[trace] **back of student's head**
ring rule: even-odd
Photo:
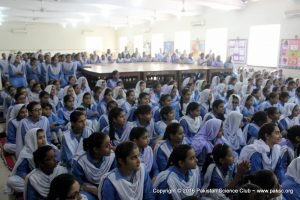
[[[36,168],[39,168],[40,166],[40,164],[44,163],[44,160],[47,155],[47,154],[50,150],[54,150],[53,149],[51,146],[47,145],[43,146],[39,148],[34,152],[33,153],[33,158],[35,165]]]
[[[114,119],[118,118],[118,116],[120,116],[122,112],[124,112],[122,108],[116,107],[111,109],[108,115],[109,123],[109,135],[111,140],[114,140],[115,138],[115,130]]]
[[[233,94],[234,94],[235,91],[232,89],[233,90],[228,90],[226,96],[226,98],[228,98]]]
[[[160,113],[161,119],[165,121],[166,120],[167,120],[166,116],[171,112],[175,109],[174,108],[170,106],[164,106],[160,111]]]
[[[287,130],[287,138],[294,143],[299,143],[300,141],[300,125],[297,125],[293,126]]]
[[[48,109],[46,108],[51,109],[52,109],[52,105],[50,103],[46,102],[47,103],[42,103],[41,105],[42,109]]]
[[[182,127],[179,123],[172,123],[170,124],[166,127],[166,128],[163,139],[165,140],[169,140],[171,139],[170,135],[175,135],[178,131],[179,128]]]
[[[70,115],[70,122],[75,123],[79,120],[82,115],[85,115],[82,111],[77,110],[73,111]]]
[[[255,184],[256,185],[265,190],[268,190],[275,189],[278,183],[276,176],[273,171],[269,170],[258,170],[250,179],[251,183]]]
[[[255,113],[254,114],[252,118],[252,122],[253,122],[259,126],[259,127],[266,123],[267,123],[268,117],[267,118],[267,113],[263,111],[259,111]]]
[[[262,190],[261,189],[259,186],[251,183],[248,183],[243,185],[239,188],[240,192],[238,194],[238,200],[264,200],[266,199],[266,195],[263,193],[258,191]]]
[[[273,99],[277,97],[277,94],[273,92],[272,92],[267,96],[266,100],[268,100]]]
[[[183,161],[183,163],[186,159],[188,154],[188,151],[192,149],[193,148],[189,145],[185,144],[181,144],[174,148],[170,156],[168,161],[167,168],[170,166],[173,166],[180,167],[179,165],[179,161]]]
[[[76,181],[75,177],[73,175],[69,174],[65,173],[67,174],[61,174],[57,176],[51,181],[50,190],[48,195],[47,200],[61,200],[68,199],[68,194],[71,190],[73,185]]]
[[[134,149],[138,148],[137,144],[131,141],[127,141],[125,142],[124,142],[120,144],[116,147],[115,156],[116,157],[117,165],[119,168],[121,165],[120,160],[122,160],[125,164],[126,162],[126,158],[131,154]]]
[[[279,99],[282,100],[286,98],[289,98],[289,93],[287,92],[281,92],[279,96]]]
[[[265,110],[266,111],[268,116],[272,116],[276,114],[278,111],[279,110],[275,107],[270,107]]]
[[[41,99],[46,96],[49,96],[49,92],[48,94],[47,92],[43,90],[43,92],[42,90],[39,94],[39,99]]]
[[[263,124],[258,133],[260,139],[263,139],[261,140],[266,141],[266,135],[271,135],[277,126],[276,124],[272,123],[265,123],[267,124]]]
[[[83,147],[84,151],[94,152],[93,151],[93,149],[96,148],[100,148],[102,145],[106,137],[108,137],[107,135],[100,132],[95,132],[93,133],[89,136],[90,137],[84,139],[83,142]]]
[[[148,105],[140,105],[136,110],[134,115],[134,119],[136,119],[139,115],[143,115],[151,113],[152,110],[150,106]]]
[[[147,135],[147,129],[144,127],[136,127],[132,128],[132,129],[129,136],[129,140],[132,141],[137,140],[144,136],[146,133]]]
[[[194,111],[200,107],[200,105],[196,102],[193,102],[189,103],[187,107],[186,112],[187,116],[189,113],[190,115],[192,111]]]

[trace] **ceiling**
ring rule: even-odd
[[[210,9],[227,10],[236,10],[244,8],[246,5],[245,1],[259,1],[257,0],[0,0],[0,23],[4,24],[13,22],[30,23],[49,23],[60,24],[63,26],[74,26],[86,24],[91,25],[110,26],[115,28],[120,27],[131,26],[139,24],[152,23],[156,21],[168,20],[183,16],[194,16],[203,15],[203,13]]]

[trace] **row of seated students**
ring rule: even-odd
[[[29,88],[12,86],[11,80],[3,82],[5,89],[1,94],[7,118],[7,141],[4,147],[4,151],[16,154],[17,162],[7,182],[7,192],[24,193],[25,199],[47,199],[51,181],[61,173],[69,172],[74,175],[81,186],[81,194],[87,199],[181,199],[187,196],[195,196],[199,198],[235,198],[233,194],[212,193],[204,194],[196,189],[205,188],[239,188],[248,174],[258,187],[265,189],[273,189],[281,184],[285,189],[293,189],[294,193],[275,194],[288,199],[299,196],[296,168],[297,164],[299,136],[299,80],[283,77],[281,71],[269,72],[241,69],[223,80],[218,76],[213,77],[212,81],[194,79],[188,76],[179,87],[175,80],[163,85],[157,83],[148,89],[145,81],[139,81],[134,89],[124,87],[117,71],[113,71],[111,80],[98,80],[95,87],[91,89],[85,77],[70,76],[67,85],[63,87],[59,80],[49,81],[45,88],[43,83],[32,80],[28,82]],[[273,181],[265,185],[260,185],[261,180],[255,182],[255,176],[260,177],[261,174],[271,177],[265,180]],[[195,191],[179,192],[182,188],[195,188]],[[45,146],[49,149],[39,153],[33,153]],[[222,197],[213,197],[218,194]],[[59,161],[59,165],[53,164]]]

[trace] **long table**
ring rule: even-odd
[[[167,83],[169,80],[173,79],[177,81],[181,85],[182,80],[188,77],[194,77],[196,80],[201,78],[210,81],[212,77],[216,75],[220,76],[224,76],[233,72],[231,68],[215,67],[204,67],[196,65],[177,64],[157,63],[114,63],[112,64],[100,64],[88,65],[83,69],[82,73],[87,77],[89,82],[93,85],[99,79],[106,79],[111,77],[111,72],[114,70],[119,70],[120,76],[124,83],[125,88],[134,88],[135,84],[140,80],[143,80],[147,82],[148,88],[154,82],[159,81],[163,84]]]

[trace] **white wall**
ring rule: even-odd
[[[26,25],[20,24],[8,24],[4,23],[0,28],[0,51],[5,52],[13,50],[30,51],[35,51],[41,49],[44,51],[49,51],[53,52],[60,51],[66,52],[81,51],[86,51],[86,44],[85,39],[90,36],[95,37],[102,37],[102,44],[101,51],[106,51],[106,48],[116,49],[116,32],[113,28],[101,27],[95,27],[91,28],[83,27],[76,27],[78,28],[69,27],[63,28],[61,25],[43,24]],[[20,29],[24,29],[25,27],[26,33],[13,33],[13,30]]]
[[[208,10],[203,13],[203,16],[185,18],[180,20],[176,19],[166,22],[158,22],[150,26],[143,26],[132,28],[119,29],[117,36],[128,36],[129,40],[129,47],[131,47],[134,35],[139,34],[144,34],[144,41],[151,42],[151,33],[164,33],[165,41],[174,41],[174,32],[178,31],[187,30],[191,30],[191,40],[195,40],[198,38],[201,40],[205,40],[205,29],[218,28],[228,27],[228,39],[234,39],[238,37],[241,39],[248,39],[250,26],[262,24],[272,24],[277,23],[281,24],[281,39],[287,39],[294,38],[295,34],[300,36],[300,17],[287,19],[283,13],[287,10],[300,9],[300,0],[265,0],[265,1],[253,3],[249,3],[244,9],[236,11],[226,11]],[[205,25],[201,27],[193,27],[191,23],[200,19],[205,18]],[[148,31],[147,34],[143,32]]]

